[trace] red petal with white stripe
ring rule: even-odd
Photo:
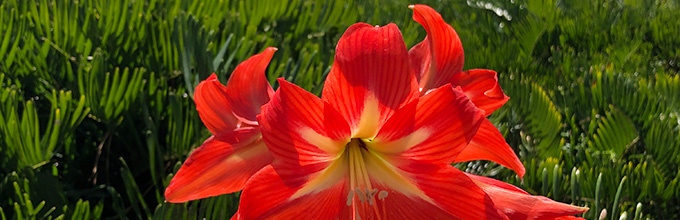
[[[443,86],[434,90],[417,100],[417,106],[409,105],[397,111],[383,127],[373,141],[366,144],[381,153],[394,156],[403,159],[405,164],[400,164],[405,169],[424,169],[428,167],[449,165],[473,138],[484,118],[483,111],[477,109],[461,91],[448,86]]]
[[[353,137],[370,138],[374,137],[379,127],[393,114],[395,110],[417,97],[417,82],[414,74],[410,68],[408,54],[400,30],[393,24],[389,24],[383,27],[376,27],[363,23],[358,23],[348,28],[339,41],[337,46],[335,60],[324,86],[322,98],[337,110],[348,122],[352,130]]]
[[[230,193],[242,190],[245,183],[258,170],[272,162],[273,158],[262,141],[258,128],[248,127],[238,129],[233,132],[224,132],[214,136],[205,141],[202,146],[194,150],[171,181],[165,192],[166,199],[170,202],[182,202]]]
[[[349,128],[346,122],[332,107],[322,102],[319,98],[297,86],[282,79],[278,79],[280,86],[273,98],[268,104],[264,105],[258,119],[265,143],[277,160],[274,164],[275,168],[286,167],[290,170],[306,174],[315,173],[328,166],[329,161],[333,160],[343,150],[345,145],[349,142],[350,136]]]

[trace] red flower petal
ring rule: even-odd
[[[211,132],[213,135],[224,131],[229,131],[233,130],[238,122],[238,118],[235,118],[231,110],[227,96],[226,89],[218,80],[214,72],[210,77],[200,83],[196,88],[194,98],[196,104],[196,108],[202,121]]]
[[[272,162],[273,158],[262,141],[258,128],[249,127],[237,129],[232,133],[221,133],[206,140],[201,147],[195,149],[171,181],[165,192],[166,199],[170,202],[182,202],[235,192],[241,190],[250,176],[263,167]]]
[[[274,92],[265,75],[265,71],[273,55],[277,48],[271,47],[267,47],[262,53],[255,55],[238,65],[231,75],[226,87],[226,91],[229,98],[229,103],[235,115],[244,122],[251,124],[256,124],[256,115],[260,113],[260,108],[263,104],[267,103]]]
[[[444,21],[440,14],[428,6],[424,5],[408,6],[414,10],[413,19],[422,25],[426,29],[428,36],[420,43],[409,50],[409,57],[412,67],[419,77],[421,94],[450,82],[454,86],[461,86],[463,91],[465,92],[476,106],[486,111],[487,116],[506,102],[508,98],[503,92],[498,84],[498,80],[495,72],[488,70],[471,70],[461,73],[464,61],[464,55],[462,45],[458,36],[454,29]]]
[[[494,204],[511,219],[550,219],[583,213],[589,209],[585,207],[579,207],[557,202],[542,196],[532,196],[524,191],[514,186],[498,180],[466,173],[465,174],[469,177],[490,196]]]
[[[497,211],[488,195],[460,171],[450,166],[444,166],[439,171],[425,175],[414,175],[413,180],[419,189],[423,191],[425,197],[406,195],[386,185],[376,184],[374,190],[369,195],[364,191],[350,191],[346,179],[337,182],[322,190],[311,192],[296,198],[297,192],[309,183],[306,177],[296,175],[284,170],[276,170],[271,166],[267,166],[253,176],[248,182],[242,194],[238,212],[233,219],[421,219],[425,216],[434,219],[505,219],[504,215]]]
[[[460,86],[465,93],[477,107],[486,111],[486,115],[489,115],[508,101],[509,97],[506,96],[498,83],[497,73],[491,70],[477,69],[473,69],[452,76],[450,81],[453,86]]]
[[[304,195],[298,198],[291,198],[307,181],[307,175],[297,175],[284,171],[280,173],[271,166],[266,166],[252,177],[247,183],[241,196],[238,211],[232,219],[336,219],[339,212],[346,206],[344,201],[347,196],[343,192],[347,191],[344,182],[339,182],[331,187],[322,191],[311,194]]]
[[[411,219],[415,220],[427,217],[427,219],[457,219],[460,217],[453,215],[446,210],[439,206],[417,197],[406,195],[387,186],[380,185],[376,185],[377,190],[373,198],[375,205],[370,205],[365,202],[357,204],[353,206],[347,206],[341,213],[340,219]]]
[[[277,159],[274,165],[278,168],[284,166],[302,173],[314,173],[326,167],[330,161],[342,151],[345,145],[349,142],[350,134],[348,125],[332,107],[324,104],[319,98],[297,86],[282,79],[278,79],[280,86],[271,101],[262,107],[262,113],[257,117],[267,146]]]
[[[437,173],[419,174],[414,173],[413,177],[420,189],[424,191],[426,195],[434,200],[438,206],[460,219],[507,219],[497,208],[491,200],[493,195],[488,195],[469,178],[466,177],[465,173],[451,166],[443,166]]]
[[[430,51],[430,45],[426,36],[426,39],[411,48],[408,53],[409,55],[409,59],[411,67],[416,75],[418,82],[421,82],[422,77],[428,73],[428,77],[430,77],[431,71],[430,65],[431,63],[432,55]],[[419,85],[419,87],[421,90],[423,85]],[[423,93],[427,91],[427,90],[421,92]],[[427,79],[432,80],[431,78]]]
[[[366,144],[384,154],[395,155],[407,161],[418,161],[438,166],[447,165],[459,154],[472,139],[484,117],[483,112],[476,108],[462,92],[449,86],[443,86],[430,92],[418,100],[416,109],[408,106],[397,111],[383,127],[375,139]],[[412,169],[423,169],[424,167],[412,167]]]
[[[572,216],[563,216],[561,217],[557,217],[552,220],[585,220],[584,218]]]
[[[413,19],[424,27],[428,35],[425,40],[411,49],[409,55],[412,65],[420,76],[420,86],[422,94],[428,90],[436,88],[446,84],[453,75],[462,71],[464,62],[464,54],[461,42],[455,30],[443,20],[440,14],[430,7],[425,5],[412,5],[408,7],[414,10]]]
[[[395,24],[389,24],[383,27],[374,27],[364,23],[358,23],[348,28],[339,41],[337,46],[335,60],[324,86],[322,98],[337,110],[348,122],[352,129],[353,137],[364,138],[372,138],[378,129],[393,112],[417,96],[417,82],[415,76],[409,66],[408,54],[401,33]]]
[[[484,119],[479,128],[479,129],[472,140],[456,158],[454,162],[455,163],[476,160],[490,160],[513,170],[521,177],[523,177],[525,173],[525,168],[513,150],[506,142],[503,136],[493,124],[488,119]]]

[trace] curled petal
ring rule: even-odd
[[[189,157],[174,177],[165,192],[166,199],[170,202],[177,203],[235,192],[241,190],[250,176],[266,165],[272,162],[273,158],[262,141],[258,128],[248,127],[238,129],[231,133],[221,133],[206,140],[202,146],[193,151]]]
[[[452,76],[450,81],[453,86],[460,86],[465,93],[477,107],[485,111],[487,116],[489,115],[499,108],[509,100],[509,97],[505,95],[498,83],[497,73],[491,70],[477,69],[473,69]]]
[[[263,138],[269,149],[277,159],[275,167],[283,166],[304,173],[313,173],[328,166],[328,162],[340,153],[349,140],[350,135],[349,128],[346,122],[333,108],[322,102],[319,98],[297,86],[282,79],[278,79],[280,86],[271,101],[262,107],[262,113],[257,117],[263,134]]]
[[[233,114],[227,97],[226,88],[218,80],[214,72],[210,77],[200,83],[196,88],[194,98],[196,104],[196,108],[202,121],[211,132],[213,135],[221,132],[233,130],[238,122],[238,119]]]
[[[472,140],[456,158],[454,163],[476,160],[487,160],[492,161],[509,168],[513,170],[522,178],[525,173],[525,168],[515,153],[505,140],[498,130],[488,119],[484,118],[477,132]]]
[[[323,100],[335,108],[348,122],[352,130],[353,137],[370,138],[374,137],[378,129],[393,113],[397,109],[417,97],[417,82],[415,76],[409,66],[408,54],[400,30],[393,24],[389,24],[383,27],[376,27],[363,23],[358,23],[348,28],[339,41],[337,46],[335,60],[331,70],[326,80],[322,96]]]
[[[443,19],[440,14],[430,7],[425,5],[412,5],[408,7],[414,10],[413,19],[424,27],[428,35],[424,41],[412,48],[409,52],[409,56],[412,65],[419,75],[420,88],[422,93],[446,84],[453,75],[462,71],[464,62],[464,54],[461,42],[455,30],[448,24]]]
[[[428,34],[425,40],[412,48],[409,52],[409,57],[412,67],[419,77],[420,89],[423,94],[429,90],[450,83],[454,86],[460,86],[476,106],[486,111],[487,116],[504,104],[509,99],[503,92],[498,84],[498,79],[495,71],[485,70],[471,70],[462,72],[464,60],[464,55],[462,45],[458,36],[454,29],[444,21],[441,15],[428,6],[422,5],[414,5],[410,6],[414,11],[413,18],[425,28]]]
[[[229,98],[229,103],[235,115],[242,121],[249,124],[256,124],[256,115],[260,113],[260,107],[269,101],[274,92],[265,75],[265,71],[273,55],[277,48],[271,47],[267,47],[262,53],[255,55],[238,65],[231,75],[226,87],[226,92]]]
[[[474,183],[485,191],[491,198],[496,206],[511,219],[564,219],[568,216],[582,213],[588,210],[588,208],[574,206],[567,204],[557,202],[542,196],[532,196],[524,191],[514,186],[498,180],[466,173],[465,173]]]

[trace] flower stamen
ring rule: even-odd
[[[360,138],[354,138],[346,145],[345,154],[348,160],[347,162],[349,166],[349,182],[350,188],[347,203],[348,206],[354,206],[353,211],[354,211],[353,216],[359,216],[359,212],[356,210],[362,210],[367,211],[371,206],[379,220],[380,218],[379,210],[376,206],[376,196],[379,192],[379,190],[373,188],[369,175],[366,161],[371,158],[369,150],[366,144]],[[358,201],[355,202],[354,197],[356,196]]]
[[[352,139],[347,146],[347,154],[349,165],[349,174],[350,186],[352,190],[355,190],[355,193],[359,196],[368,196],[369,192],[373,190],[368,173],[366,166],[365,160],[367,159],[364,154],[368,153],[368,150],[365,144],[359,139]]]

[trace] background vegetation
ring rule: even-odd
[[[318,1],[296,0],[259,1],[79,0],[0,0],[0,195],[0,219],[93,219],[110,218],[133,219],[225,219],[235,213],[239,193],[180,204],[164,203],[163,190],[188,154],[210,135],[198,117],[192,98],[195,85],[214,71],[223,82],[238,63],[268,46],[279,47],[267,72],[270,81],[281,76],[319,95],[332,60],[336,42],[346,28],[357,21],[383,25],[392,21],[399,26],[409,47],[423,40],[426,31],[411,19],[410,1]],[[519,155],[528,170],[522,181],[509,170],[485,161],[457,164],[461,169],[510,182],[532,193],[591,208],[583,216],[590,219],[602,218],[601,210],[606,209],[606,219],[680,219],[680,205],[680,18],[680,4],[673,0],[604,0],[592,1],[494,0],[440,1],[426,0],[420,3],[431,5],[458,31],[466,52],[465,69],[484,68],[498,71],[502,86],[511,99],[506,105],[490,117]]]

